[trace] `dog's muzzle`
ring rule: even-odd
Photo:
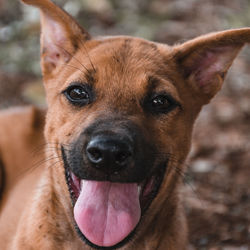
[[[118,119],[109,120],[105,119],[99,120],[84,130],[77,139],[71,144],[71,148],[65,150],[62,146],[62,153],[64,162],[66,177],[74,208],[74,217],[78,230],[80,236],[92,247],[103,249],[113,249],[123,245],[132,237],[143,215],[157,194],[163,179],[167,162],[166,158],[158,159],[153,141],[148,141],[140,128],[130,121]]]

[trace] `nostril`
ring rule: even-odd
[[[103,156],[101,150],[95,147],[90,147],[88,148],[87,149],[87,155],[89,159],[92,163],[98,164],[99,163],[103,160]]]
[[[115,161],[118,165],[122,165],[126,164],[128,160],[131,155],[129,152],[118,152],[115,156]]]

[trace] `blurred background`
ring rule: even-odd
[[[188,167],[187,173],[183,175],[185,204],[190,229],[191,249],[230,250],[248,250],[250,245],[250,46],[246,46],[235,61],[225,82],[223,89],[210,104],[204,108],[195,126],[193,146],[187,163]],[[198,35],[230,28],[250,27],[250,0],[125,0],[74,0],[70,1],[61,0],[54,1],[70,13],[93,35],[116,35],[123,34],[137,36],[156,41],[171,44],[185,41]],[[0,109],[7,108],[15,105],[34,104],[46,108],[39,64],[39,12],[33,8],[22,5],[16,0],[0,0]]]

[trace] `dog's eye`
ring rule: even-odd
[[[84,100],[88,99],[89,97],[88,93],[82,88],[80,87],[75,87],[71,89],[67,92],[69,97],[73,100],[75,101]]]
[[[168,97],[163,95],[158,95],[160,96],[157,96],[153,98],[152,98],[151,102],[152,108],[156,113],[164,113],[168,111],[168,110],[171,106],[171,102]]]
[[[178,104],[170,95],[166,94],[162,93],[164,94],[156,94],[152,96],[146,101],[145,106],[148,111],[154,114],[165,114],[169,112],[175,108]]]
[[[170,103],[167,97],[165,96],[158,96],[152,99],[152,104],[153,108],[160,109],[158,108],[163,109],[164,109],[169,107]]]
[[[85,87],[78,85],[74,85],[70,86],[63,92],[66,97],[71,103],[75,105],[82,106],[90,103],[90,96],[88,91]]]

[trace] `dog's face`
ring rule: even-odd
[[[57,146],[54,154],[62,159],[62,164],[54,170],[57,176],[61,176],[65,170],[66,177],[58,180],[65,191],[66,196],[69,192],[73,204],[72,213],[78,232],[89,245],[97,247],[116,247],[127,243],[128,239],[133,237],[135,231],[140,232],[146,224],[153,220],[157,214],[167,202],[168,197],[174,193],[178,177],[183,170],[182,165],[189,150],[193,123],[203,104],[207,103],[221,87],[225,75],[233,60],[245,42],[250,41],[250,29],[226,32],[202,37],[174,47],[129,37],[114,37],[93,39],[68,15],[48,1],[26,0],[25,2],[39,6],[42,14],[42,65],[48,104],[48,110],[45,133],[48,143]]]
[[[164,189],[160,189],[166,169],[176,171],[171,164],[175,160],[182,162],[188,152],[189,146],[193,113],[189,113],[177,84],[181,79],[170,76],[175,67],[166,62],[168,54],[164,54],[157,45],[140,39],[118,37],[98,41],[97,45],[86,52],[81,47],[70,64],[74,69],[65,66],[62,73],[62,79],[53,83],[54,92],[48,93],[49,108],[47,117],[46,134],[49,141],[61,146],[57,155],[62,154],[67,175],[67,181],[70,188],[74,205],[74,215],[77,224],[84,236],[95,245],[104,246],[111,246],[119,244],[132,233],[144,214],[147,221],[146,211],[155,198],[164,201],[159,195],[166,196]],[[110,232],[106,233],[102,231],[97,235],[97,229],[107,221]],[[112,215],[101,215],[109,210]],[[99,204],[98,211],[91,207]],[[187,95],[186,98],[193,102],[192,97]],[[87,206],[90,196],[94,197]],[[83,57],[83,53],[88,53],[88,57]],[[88,42],[84,47],[88,50]],[[88,215],[90,209],[93,215]],[[81,189],[85,190],[81,196]]]

